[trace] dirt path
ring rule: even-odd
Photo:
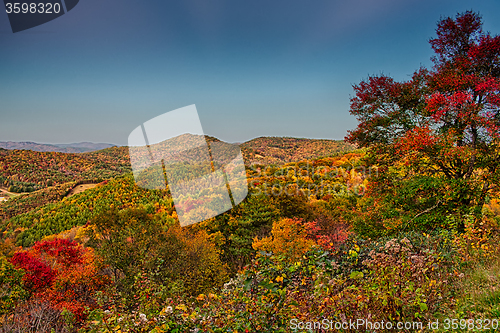
[[[9,197],[13,197],[18,196],[22,194],[25,194],[23,193],[16,193],[10,192],[7,190],[1,187],[0,188],[0,192],[4,193]]]
[[[68,194],[67,197],[70,197],[74,195],[82,192],[88,189],[93,188],[97,186],[97,184],[81,184],[72,189]]]
[[[77,186],[68,193],[67,197],[69,197],[82,192],[86,190],[94,187],[98,185],[96,184],[82,184]],[[27,194],[25,193],[17,193],[9,192],[7,189],[0,187],[0,197],[6,197],[10,198],[12,197],[16,197],[22,194]]]

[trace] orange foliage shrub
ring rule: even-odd
[[[271,234],[273,235],[261,239],[255,238],[252,247],[258,251],[267,251],[279,255],[285,255],[288,259],[293,261],[299,258],[317,244],[312,240],[308,238],[308,233],[305,226],[300,219],[283,218],[277,222],[273,223]]]

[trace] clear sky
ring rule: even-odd
[[[140,124],[163,113],[195,103],[205,133],[230,142],[241,142],[260,136],[282,136],[342,139],[348,130],[356,127],[356,121],[349,113],[349,99],[353,92],[352,87],[371,74],[386,74],[405,81],[420,66],[431,67],[432,51],[427,41],[435,35],[436,24],[442,16],[455,16],[457,12],[472,10],[482,13],[485,29],[495,35],[500,33],[500,1],[418,0],[151,0],[81,0],[72,11],[48,23],[13,35],[5,12],[0,13],[0,141],[32,141],[48,143],[66,143],[83,141],[106,142],[125,145],[130,132]]]

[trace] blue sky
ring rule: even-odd
[[[282,136],[339,139],[356,126],[356,121],[349,113],[349,98],[353,95],[352,86],[372,74],[387,74],[404,81],[420,66],[431,67],[432,51],[427,41],[434,36],[436,25],[440,18],[468,10],[478,11],[483,15],[484,29],[494,34],[500,33],[500,1],[354,0],[347,1],[329,0],[256,0],[252,1],[230,0],[81,0],[72,11],[49,23],[15,34],[10,29],[6,13],[0,13],[0,141],[32,141],[50,143],[64,143],[86,141],[126,144],[129,133],[140,124],[163,113],[195,103],[205,133],[230,142],[241,142],[260,136]]]

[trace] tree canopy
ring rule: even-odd
[[[444,223],[446,217],[459,213],[479,214],[489,194],[498,189],[500,158],[499,142],[500,110],[500,38],[482,30],[482,19],[478,13],[468,11],[453,18],[445,18],[438,22],[436,32],[437,36],[429,41],[435,53],[433,69],[419,68],[407,82],[398,82],[386,75],[371,76],[354,87],[355,96],[351,98],[350,113],[356,116],[359,122],[357,128],[349,132],[345,139],[362,147],[369,147],[371,154],[370,164],[378,166],[378,176],[373,179],[372,190],[383,195],[385,202],[391,205],[402,225],[420,221],[420,225],[433,226]]]

